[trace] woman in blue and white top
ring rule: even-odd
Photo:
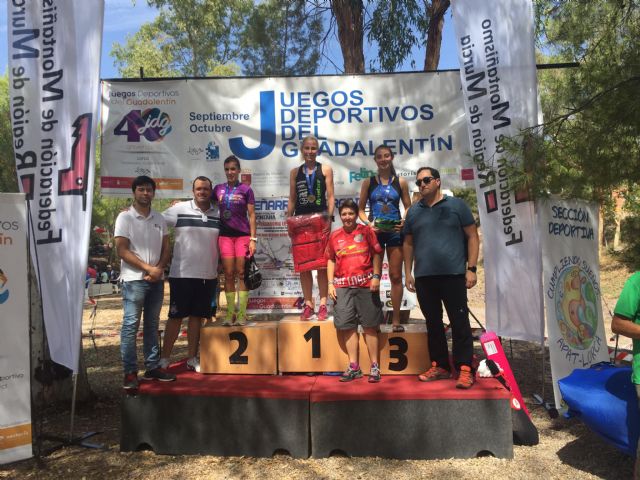
[[[411,207],[408,185],[404,178],[398,177],[393,166],[394,154],[387,145],[379,145],[374,152],[374,158],[377,165],[377,175],[369,177],[362,182],[359,201],[359,217],[365,225],[370,225],[377,235],[378,241],[387,254],[389,274],[391,285],[391,298],[393,310],[392,323],[394,332],[401,332],[405,329],[400,323],[400,310],[403,294],[402,276],[403,258],[403,237],[401,233],[403,224],[403,219],[399,209],[401,201],[405,212]],[[368,201],[370,209],[369,218],[366,217],[365,208]]]

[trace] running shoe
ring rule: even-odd
[[[317,319],[320,321],[328,320],[327,319],[328,317],[328,313],[326,305],[322,304],[324,305],[320,305],[319,310],[317,315]]]
[[[157,380],[163,382],[170,382],[176,380],[176,376],[159,368],[154,369],[145,371],[144,376],[143,374],[142,380],[149,381]]]
[[[305,304],[304,308],[301,314],[301,320],[303,320],[308,321],[312,319],[314,314],[312,307],[307,304]]]
[[[346,371],[342,374],[340,378],[340,382],[349,382],[362,377],[363,376],[362,372],[360,368],[356,369],[352,369],[350,365]]]
[[[468,389],[472,387],[475,381],[473,372],[469,366],[462,365],[460,368],[459,376],[456,384],[456,388],[461,389]]]
[[[134,390],[138,389],[139,385],[137,375],[134,371],[134,373],[129,373],[124,375],[123,388],[125,391]]]
[[[423,382],[429,382],[439,380],[447,379],[451,378],[451,373],[443,368],[437,366],[436,362],[432,362],[431,368],[424,373],[418,376],[418,379]]]
[[[192,357],[187,360],[186,365],[187,369],[193,371],[197,372],[195,373],[200,373],[200,363],[198,358],[196,357]]]
[[[377,364],[372,364],[370,372],[368,382],[371,383],[375,383],[380,382],[381,378],[381,375],[379,367]]]

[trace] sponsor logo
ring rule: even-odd
[[[162,141],[172,130],[170,115],[157,108],[151,108],[143,111],[139,110],[132,110],[126,115],[121,120],[114,129],[114,135],[121,136],[127,136],[127,142],[139,142],[142,136],[149,142]]]
[[[9,296],[9,290],[7,285],[8,281],[8,279],[5,273],[0,268],[0,304],[4,303],[8,300]]]
[[[355,172],[353,171],[349,171],[349,183],[353,183],[355,181],[361,181],[372,176],[376,176],[376,171],[369,170],[363,167],[361,167],[359,171]]]
[[[219,160],[220,156],[220,153],[219,146],[215,144],[216,143],[212,141],[210,142],[209,142],[206,148],[206,161],[212,161]]]
[[[598,323],[597,290],[590,276],[578,265],[569,265],[561,271],[558,278],[554,301],[557,321],[561,335],[565,341],[570,347],[582,350],[588,349],[591,345],[596,334]]]

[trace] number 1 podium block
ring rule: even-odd
[[[278,366],[280,372],[335,372],[344,370],[348,362],[346,350],[339,344],[335,327],[332,321],[302,321],[296,316],[290,316],[280,320],[278,328]]]
[[[262,322],[258,323],[250,323],[244,326],[226,327],[217,325],[201,329],[200,350],[201,373],[220,374],[268,374],[273,375],[277,373],[277,324],[273,322]]]
[[[391,325],[382,325],[378,335],[380,352],[379,359],[380,370],[383,375],[415,375],[425,372],[430,366],[426,329],[425,323],[404,325],[405,332],[393,334]],[[359,349],[359,362],[364,373],[368,375],[370,368],[370,363],[365,343],[361,334]]]

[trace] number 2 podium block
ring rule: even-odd
[[[240,327],[232,327],[214,326],[201,329],[200,351],[201,373],[222,374],[269,374],[273,375],[277,373],[277,325],[274,321],[255,324],[250,324]]]
[[[348,363],[346,351],[338,342],[336,330],[332,321],[302,321],[296,316],[286,317],[278,323],[278,364],[280,372],[335,372],[344,370]]]
[[[415,375],[425,372],[430,366],[426,329],[425,324],[404,325],[405,332],[399,333],[392,333],[390,325],[383,325],[378,335],[380,352],[379,359],[380,370],[383,375]],[[361,335],[359,347],[359,362],[364,373],[368,375],[370,368],[370,362],[365,343]]]

